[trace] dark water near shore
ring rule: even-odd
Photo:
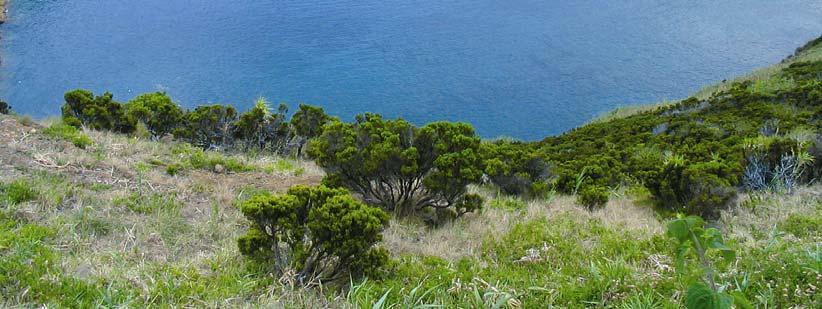
[[[504,135],[531,140],[562,132],[616,106],[683,97],[704,85],[781,60],[804,42],[822,34],[822,0],[559,1],[555,0],[356,1],[188,0],[116,0],[36,1],[12,0],[9,22],[1,27],[0,97],[11,103],[17,111],[39,117],[58,114],[64,91],[75,88],[114,92],[116,100],[125,101],[142,92],[165,90],[180,104],[189,107],[207,103],[229,103],[245,109],[260,95],[276,102],[317,104],[347,120],[357,113],[368,111],[406,118],[419,124],[435,120],[468,121],[485,137]]]

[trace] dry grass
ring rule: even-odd
[[[435,256],[454,261],[467,257],[477,256],[484,241],[498,238],[508,233],[516,224],[542,218],[552,218],[568,214],[580,220],[599,220],[608,228],[636,230],[644,235],[650,235],[663,232],[663,225],[650,208],[636,205],[633,198],[623,195],[613,196],[604,208],[591,212],[577,204],[573,196],[558,196],[545,200],[526,201],[524,209],[514,211],[489,207],[488,201],[494,198],[490,192],[476,188],[471,189],[483,195],[487,200],[484,211],[478,214],[468,214],[464,218],[435,229],[425,228],[418,222],[396,219],[384,233],[384,244],[394,255],[410,254],[414,255]]]
[[[0,152],[0,183],[24,178],[40,192],[40,199],[10,209],[17,217],[55,228],[59,231],[54,241],[62,256],[61,269],[82,279],[130,283],[146,292],[163,279],[157,277],[159,268],[196,269],[202,275],[213,275],[215,266],[235,263],[239,254],[235,243],[246,221],[233,203],[249,187],[281,193],[294,184],[318,184],[323,172],[311,162],[298,160],[263,171],[235,173],[217,173],[205,170],[191,170],[174,176],[167,174],[165,168],[152,162],[166,162],[174,159],[169,142],[153,142],[110,133],[85,130],[95,144],[85,149],[80,149],[65,141],[46,138],[38,133],[43,125],[22,123],[10,117],[0,116],[0,143],[7,145]],[[302,292],[292,294],[261,296],[260,302],[275,307],[282,307],[281,303],[315,305],[326,303],[326,298]],[[156,196],[169,200],[168,207],[145,213],[132,211],[116,201],[132,200],[137,196]],[[270,167],[282,159],[269,156],[240,157],[244,165]],[[248,299],[234,299],[220,303],[202,304],[210,307],[239,306],[247,303]]]
[[[723,214],[720,221],[722,225],[732,238],[739,240],[752,247],[760,245],[754,235],[766,233],[776,230],[779,223],[784,222],[791,214],[807,215],[819,212],[822,207],[822,184],[808,187],[802,187],[793,194],[776,193],[772,192],[745,195],[741,198],[738,207]]]

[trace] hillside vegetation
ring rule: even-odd
[[[438,122],[418,127],[403,120],[365,114],[348,123],[325,114],[320,108],[303,104],[290,118],[285,104],[273,111],[263,99],[245,113],[226,105],[210,105],[184,111],[164,93],[143,94],[121,104],[110,95],[77,90],[67,92],[61,118],[39,122],[11,113],[4,102],[0,123],[0,213],[0,305],[7,307],[70,307],[505,308],[731,308],[814,308],[822,305],[822,188],[816,182],[822,171],[822,38],[809,43],[782,63],[707,89],[686,100],[619,112],[557,136],[530,143],[509,140],[481,141],[469,124]]]

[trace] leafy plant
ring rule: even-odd
[[[722,287],[717,284],[714,264],[708,256],[710,252],[714,251],[720,254],[725,260],[733,260],[735,256],[735,251],[726,245],[719,230],[712,228],[705,228],[702,218],[695,216],[681,216],[667,224],[667,234],[677,241],[677,258],[681,266],[690,252],[696,255],[702,271],[703,279],[691,285],[686,292],[685,305],[688,309],[705,308],[728,309],[734,306],[741,308],[753,308],[741,293],[725,293]]]
[[[376,276],[388,260],[387,250],[375,246],[382,238],[381,232],[388,222],[388,215],[381,210],[364,204],[354,199],[343,189],[332,189],[322,186],[317,187],[295,186],[282,195],[259,194],[240,203],[241,211],[252,224],[247,233],[238,239],[238,245],[242,254],[267,262],[281,275],[294,271],[293,276],[299,284],[305,285],[339,280],[351,276]]]

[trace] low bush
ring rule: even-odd
[[[93,142],[89,136],[85,134],[79,129],[61,122],[52,125],[42,131],[43,134],[50,137],[62,139],[70,142],[78,148],[84,149],[93,144]]]
[[[11,107],[8,103],[4,101],[0,101],[0,114],[4,114],[7,115],[11,113]]]
[[[224,149],[233,144],[234,132],[235,129],[234,124],[237,119],[238,115],[237,111],[232,106],[214,105],[200,106],[185,114],[185,123],[183,127],[174,131],[175,137],[182,138],[189,141],[193,144],[205,149],[211,149],[215,148]]]
[[[267,102],[261,98],[255,104],[253,108],[240,115],[238,120],[235,123],[235,135],[237,139],[243,142],[246,150],[255,149],[266,149],[276,153],[285,153],[290,140],[293,136],[286,117],[288,110],[287,106],[283,104],[279,105],[277,112],[272,112]]]
[[[64,122],[69,125],[79,127],[83,126],[97,130],[106,130],[125,133],[130,133],[133,129],[133,123],[128,122],[125,116],[123,105],[113,100],[113,95],[107,92],[100,96],[94,96],[92,92],[86,90],[78,89],[67,92],[64,97],[65,103],[62,107],[62,117]]]
[[[521,142],[500,141],[483,143],[481,149],[485,167],[485,173],[493,184],[497,186],[507,194],[514,195],[522,195],[528,197],[540,197],[545,195],[550,189],[549,183],[552,177],[550,165],[538,154]]]
[[[731,167],[719,161],[714,161],[706,163],[688,164],[682,158],[672,157],[662,168],[660,172],[645,180],[646,185],[660,207],[674,212],[678,212],[710,218],[717,218],[720,210],[725,209],[734,201],[737,195],[736,189],[727,180],[734,171]]]
[[[389,221],[388,215],[380,209],[371,207],[356,200],[343,189],[333,189],[322,186],[317,187],[295,186],[282,195],[260,194],[240,203],[241,211],[251,223],[248,232],[237,241],[241,253],[269,264],[280,276],[293,269],[295,279],[302,285],[337,281],[351,277],[376,276],[388,260],[388,251],[375,246],[382,238],[381,232]]]
[[[140,123],[144,125],[149,133],[152,139],[156,140],[172,132],[181,125],[184,113],[182,109],[175,103],[164,92],[157,92],[139,95],[125,104],[125,118],[130,123],[134,125]]]
[[[596,186],[587,186],[578,192],[577,198],[577,202],[591,210],[604,207],[607,202],[608,202],[610,193],[607,188]]]

